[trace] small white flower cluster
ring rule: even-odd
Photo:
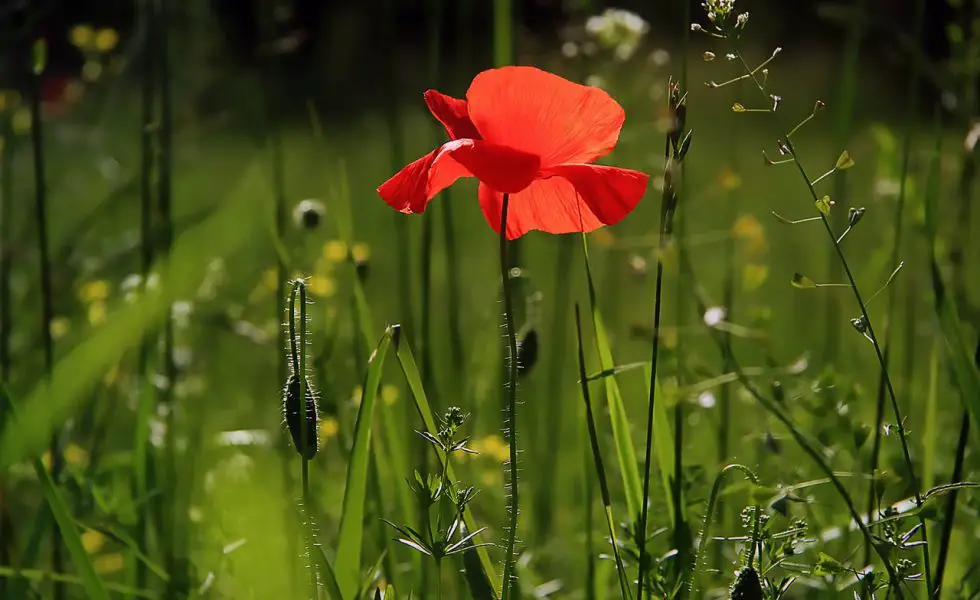
[[[600,46],[613,51],[616,58],[622,61],[628,60],[634,54],[642,39],[649,30],[649,24],[641,17],[635,13],[621,9],[610,8],[605,10],[602,14],[588,18],[585,25],[586,32],[588,36],[595,39]]]
[[[735,0],[703,0],[702,6],[706,13],[709,21],[720,34],[711,34],[717,37],[723,37],[732,31],[729,22],[731,17],[735,16],[735,29],[743,29],[747,24],[749,17],[749,12],[736,13],[735,8]],[[701,32],[706,30],[699,24],[695,23],[691,25],[691,31]]]

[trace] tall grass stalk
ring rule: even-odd
[[[141,0],[139,7],[144,43],[141,59],[140,100],[141,107],[140,128],[140,263],[141,285],[144,298],[154,256],[153,227],[153,191],[156,115],[156,43],[155,0]],[[149,373],[150,344],[149,337],[145,336],[140,342],[137,361],[137,377],[139,398],[134,449],[135,472],[133,498],[145,498],[150,490],[148,474],[151,457],[148,444],[151,407],[151,393]],[[137,546],[145,551],[148,546],[149,537],[147,511],[138,511],[135,537]],[[135,560],[135,587],[144,589],[147,579],[147,568],[143,561]]]
[[[887,573],[892,590],[896,598],[901,599],[905,597],[901,581],[891,562],[888,550],[877,543],[868,526],[864,521],[852,497],[837,474],[825,459],[823,449],[818,441],[810,439],[790,418],[782,409],[776,400],[763,394],[748,376],[734,355],[730,354],[730,363],[737,381],[762,407],[786,428],[793,440],[815,464],[828,479],[844,503],[851,519],[860,531],[866,544],[871,545],[882,562]],[[707,294],[699,284],[689,256],[679,265],[693,288],[698,311],[703,314],[710,304]],[[722,334],[714,328],[707,327],[710,336],[721,352],[725,352],[725,343]]]
[[[864,323],[867,327],[867,337],[871,342],[882,373],[890,401],[903,453],[904,463],[910,475],[916,506],[921,508],[922,502],[918,479],[909,449],[904,422],[894,389],[875,330],[866,305],[846,257],[826,215],[818,210],[819,217],[843,269]],[[819,199],[810,178],[799,159],[792,139],[788,136],[789,130],[784,127],[778,112],[771,112],[772,119],[801,178],[805,184],[813,202],[817,204]],[[759,91],[765,102],[772,102],[770,96],[752,68],[748,65],[737,44],[729,37],[731,48],[744,72]],[[922,544],[923,562],[923,570],[927,584],[931,582],[928,555],[928,544]],[[922,526],[922,536],[924,542],[927,536],[926,529]]]
[[[516,418],[518,374],[517,343],[513,312],[512,285],[508,260],[507,221],[510,198],[510,194],[504,194],[501,209],[501,216],[499,240],[499,258],[504,310],[504,325],[507,342],[507,360],[508,368],[506,414],[505,426],[509,445],[508,483],[509,491],[508,502],[509,518],[502,583],[502,600],[510,600],[517,592],[515,568],[516,552],[516,543],[519,509],[518,460],[518,423]]]
[[[158,402],[164,408],[166,429],[162,485],[168,491],[164,500],[165,508],[162,512],[164,527],[159,530],[165,551],[165,570],[172,575],[172,581],[176,581],[177,545],[181,535],[182,514],[179,505],[180,499],[176,450],[177,432],[176,408],[174,401],[174,389],[177,373],[173,354],[174,348],[174,331],[172,313],[172,299],[167,291],[168,304],[163,325],[163,373],[166,384],[159,392]],[[161,251],[165,257],[169,259],[174,237],[172,206],[173,164],[173,116],[172,75],[170,67],[170,31],[173,7],[172,0],[157,0],[158,39],[157,43],[160,104],[159,161],[157,199],[159,216]],[[169,265],[170,275],[175,266]]]
[[[39,258],[39,272],[41,296],[41,339],[45,380],[50,380],[54,364],[54,342],[51,330],[53,310],[52,266],[49,253],[46,179],[42,121],[42,86],[44,67],[44,40],[35,43],[31,96],[31,143],[33,160],[34,188],[34,212]],[[60,447],[61,430],[55,427],[49,442],[51,480],[58,486],[64,465]],[[51,557],[51,569],[58,573],[65,572],[60,529],[56,526],[52,532]],[[59,600],[65,596],[65,586],[56,581],[53,585],[53,598]]]
[[[577,340],[578,372],[581,389],[585,406],[585,412],[589,435],[591,450],[605,515],[617,571],[622,596],[624,600],[632,598],[629,588],[629,581],[627,572],[621,556],[616,536],[616,529],[612,511],[612,503],[598,439],[598,435],[592,408],[591,398],[588,386],[588,376],[585,364],[584,347],[581,326],[580,308],[576,302],[575,307],[575,317]],[[592,585],[589,589],[591,593],[595,593],[594,566],[590,561],[588,574],[593,580]],[[588,493],[587,503],[591,510],[591,493]],[[588,550],[592,551],[592,542],[590,538]],[[591,514],[588,522],[591,525]],[[637,600],[641,600],[642,596],[638,596]],[[589,535],[591,538],[591,526]]]
[[[5,115],[0,115],[0,383],[8,387],[11,369],[10,340],[12,327],[11,292],[10,286],[11,264],[10,258],[11,246],[11,214],[13,183],[13,145],[9,121]],[[0,500],[0,564],[10,564],[13,535],[12,524],[6,503]],[[0,432],[5,427],[6,407],[0,407]],[[7,589],[7,581],[0,577],[0,597],[5,597]],[[0,498],[4,495],[5,482],[0,475]]]
[[[965,147],[962,156],[960,176],[957,186],[957,216],[955,228],[951,237],[950,260],[950,278],[952,293],[955,298],[966,298],[964,260],[969,233],[973,186],[976,178],[978,149],[975,144],[973,147]],[[936,566],[935,597],[939,599],[948,558],[959,492],[954,491],[947,497],[944,509],[945,519],[942,526],[938,557]],[[951,483],[956,483],[962,480],[970,427],[970,418],[969,411],[965,409],[961,413],[959,434],[953,464]],[[933,191],[931,201],[939,202],[939,189]]]
[[[904,217],[913,143],[918,102],[918,89],[920,81],[920,67],[918,62],[913,62],[906,91],[906,102],[900,171],[899,192],[892,221],[895,227],[889,264],[897,265],[901,258],[903,239]],[[876,399],[876,407],[873,444],[869,467],[870,482],[868,494],[867,511],[869,518],[875,512],[876,492],[875,478],[879,463],[886,394],[885,368],[879,381]],[[899,286],[890,286],[888,293],[888,300],[885,325],[883,362],[887,367],[891,354],[892,322],[894,318]],[[920,40],[923,34],[925,10],[925,0],[916,0],[913,33],[913,40]],[[915,344],[908,344],[905,351],[909,354],[914,355]],[[865,562],[870,560],[870,548],[865,548]]]
[[[674,229],[674,217],[678,198],[672,182],[674,178],[671,172],[680,167],[672,155],[671,138],[678,127],[682,127],[682,118],[678,116],[678,111],[683,110],[681,105],[675,105],[676,98],[672,84],[668,84],[670,88],[667,95],[669,107],[673,114],[674,126],[668,133],[664,143],[664,181],[660,209],[660,222],[652,322],[653,320],[650,380],[648,397],[643,478],[643,488],[636,543],[639,557],[637,581],[637,599],[642,600],[647,566],[646,544],[649,507],[650,483],[652,471],[655,404],[656,399],[658,362],[660,343],[662,304],[663,272],[664,268],[663,259]],[[675,421],[675,444],[678,443],[680,424]],[[682,414],[675,412],[675,416],[679,419],[683,418]],[[675,446],[675,457],[680,454]],[[679,495],[674,494],[675,504]],[[678,301],[678,307],[683,305]],[[679,515],[680,511],[674,510]],[[675,473],[681,472],[675,469]]]

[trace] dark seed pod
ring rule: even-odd
[[[522,377],[526,376],[537,361],[538,357],[538,335],[536,331],[533,327],[529,327],[517,342],[517,348],[518,374]]]
[[[283,416],[297,452],[306,459],[310,460],[316,455],[318,448],[318,410],[315,391],[308,377],[306,383],[306,420],[305,425],[301,423],[300,386],[299,378],[293,373],[288,378],[283,388]],[[306,446],[304,452],[301,426],[305,426]]]
[[[293,210],[293,219],[297,227],[309,230],[316,229],[319,225],[326,213],[326,209],[323,203],[318,200],[312,199],[307,199],[298,203]]]
[[[758,574],[754,568],[750,567],[744,567],[737,572],[730,591],[730,600],[762,600],[763,596],[763,592],[761,582]]]
[[[358,278],[362,283],[367,279],[369,272],[369,263],[368,259],[364,258],[355,258],[354,261],[355,271]]]

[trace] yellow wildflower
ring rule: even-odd
[[[63,456],[66,463],[73,466],[80,467],[87,465],[88,459],[88,452],[75,443],[71,443],[63,450]]]
[[[92,48],[95,41],[95,33],[91,26],[84,24],[80,24],[75,26],[70,30],[69,37],[71,43],[80,49],[86,50]]]
[[[729,168],[725,167],[719,172],[718,179],[719,183],[724,190],[729,191],[736,189],[741,186],[741,177]]]
[[[312,294],[322,297],[331,297],[335,292],[336,287],[333,279],[320,275],[316,275],[311,278],[308,283],[308,288]]]
[[[123,556],[119,553],[113,553],[95,557],[92,561],[94,569],[99,573],[104,574],[115,573],[123,570],[125,565]]]
[[[119,39],[118,33],[113,28],[101,28],[95,33],[94,46],[101,53],[107,53],[112,51],[117,46]]]
[[[396,386],[389,384],[382,385],[381,393],[381,397],[385,405],[393,405],[397,400],[400,392]]]
[[[768,275],[768,269],[765,265],[753,263],[749,263],[744,266],[742,272],[742,278],[743,288],[747,291],[754,290],[760,287],[764,282]]]
[[[319,427],[319,440],[321,444],[325,443],[337,435],[339,428],[339,423],[334,417],[326,416],[321,419]]]
[[[86,530],[80,535],[83,547],[89,555],[100,551],[105,544],[106,538],[101,532],[93,530]]]
[[[105,322],[107,314],[107,306],[105,301],[98,300],[92,303],[88,308],[88,321],[92,326],[99,325]]]
[[[347,246],[342,240],[328,240],[323,247],[323,256],[333,262],[341,262],[345,260],[347,256]]]
[[[355,261],[360,262],[367,261],[370,257],[370,247],[365,243],[354,243],[351,249],[351,253]]]
[[[49,325],[51,337],[55,340],[57,340],[65,336],[70,330],[70,321],[65,317],[59,316],[52,319]]]
[[[91,60],[86,60],[82,68],[82,78],[89,83],[97,81],[101,76],[103,68],[99,61],[90,59]]]
[[[759,221],[750,215],[744,215],[735,220],[732,226],[731,232],[734,237],[742,241],[744,250],[750,254],[757,254],[765,251],[767,244],[763,227]]]
[[[506,462],[509,458],[509,446],[499,435],[491,434],[475,441],[472,445],[472,449],[500,463]]]
[[[81,286],[78,292],[79,299],[86,303],[90,303],[96,301],[103,301],[107,299],[109,295],[110,287],[108,282],[104,280],[94,280],[85,283]]]

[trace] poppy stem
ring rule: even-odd
[[[509,446],[509,511],[510,515],[502,584],[502,600],[510,600],[513,594],[513,585],[516,580],[514,572],[516,538],[519,506],[518,483],[516,404],[517,372],[517,344],[514,324],[507,250],[507,219],[509,203],[509,194],[504,193],[502,201],[499,246],[505,328],[508,346],[508,364],[506,432]]]

